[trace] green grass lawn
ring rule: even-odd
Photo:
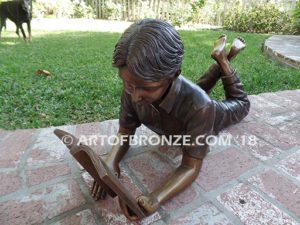
[[[17,38],[14,33],[4,31],[0,49],[0,128],[8,129],[25,128],[34,128],[99,121],[118,117],[122,84],[117,75],[117,70],[111,66],[112,54],[114,46],[121,34],[117,33],[85,32],[33,32],[33,41],[30,45]],[[249,94],[257,94],[263,92],[269,92],[288,89],[300,89],[300,83],[299,70],[285,68],[266,58],[261,51],[262,42],[269,36],[254,34],[242,34],[224,31],[180,31],[185,45],[185,57],[183,65],[183,74],[194,82],[213,62],[209,55],[214,41],[221,33],[227,33],[229,42],[239,35],[245,38],[248,48],[234,60],[234,65],[240,73],[246,89]],[[35,75],[36,69],[44,69],[49,71],[53,74],[51,80]],[[212,95],[213,98],[222,99],[224,95],[221,85],[218,85]]]

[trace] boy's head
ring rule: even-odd
[[[123,34],[116,45],[113,57],[113,66],[114,66],[120,69],[126,67],[130,73],[145,81],[160,81],[174,78],[180,72],[184,51],[183,43],[177,31],[168,23],[164,21],[156,19],[145,19],[131,25]]]

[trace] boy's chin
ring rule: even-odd
[[[152,102],[144,101],[140,101],[135,104],[140,105],[150,105],[151,103]]]

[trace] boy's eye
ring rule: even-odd
[[[157,89],[157,87],[144,87],[146,88],[142,88],[143,90],[148,91],[153,91]]]

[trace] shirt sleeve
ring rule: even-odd
[[[139,127],[141,124],[141,122],[140,122],[132,104],[132,103],[130,95],[123,91],[121,98],[121,105],[119,119],[119,123],[120,127],[123,127],[129,129],[133,129]]]
[[[186,132],[187,137],[189,137],[190,141],[189,143],[183,143],[183,152],[192,157],[202,159],[204,158],[209,150],[207,139],[209,136],[213,134],[214,121],[215,115],[215,110],[214,105],[212,101],[208,102],[202,107],[194,112],[192,116],[188,119],[187,123]]]
[[[216,109],[216,115],[214,127],[214,132],[219,133],[223,129],[231,125],[235,124],[239,122],[248,115],[250,106],[250,102],[244,89],[243,85],[240,80],[238,73],[234,71],[233,75],[229,77],[222,77],[222,81],[225,92],[226,100],[222,101],[213,101]]]

